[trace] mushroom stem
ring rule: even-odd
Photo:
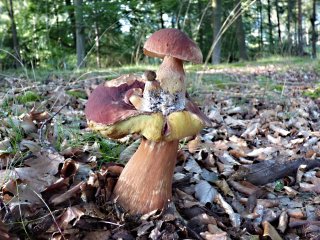
[[[162,209],[172,196],[172,179],[177,156],[178,144],[177,140],[169,142],[164,141],[158,142],[143,139],[139,147],[125,167],[120,176],[113,192],[113,198],[125,209],[131,213],[136,214],[143,214],[156,209]]]
[[[186,89],[185,84],[185,73],[183,67],[183,61],[179,59],[169,56],[165,56],[164,59],[157,72],[157,78],[160,83],[161,88],[165,91],[170,92],[168,93],[174,94],[178,92],[182,92],[185,94]]]

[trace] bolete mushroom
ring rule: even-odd
[[[151,57],[163,58],[163,61],[156,73],[157,75],[157,79],[160,83],[160,85],[167,100],[167,104],[170,102],[174,107],[173,111],[183,110],[185,106],[186,85],[185,82],[185,74],[183,66],[183,61],[189,61],[195,63],[201,63],[203,58],[202,53],[198,46],[184,33],[177,29],[161,29],[150,36],[144,44],[144,54]],[[165,109],[172,108],[169,104]]]
[[[105,136],[112,138],[120,138],[133,133],[142,135],[142,142],[123,170],[114,189],[113,198],[126,210],[135,214],[142,214],[157,209],[162,209],[172,197],[172,180],[177,154],[179,140],[185,137],[196,135],[203,127],[211,124],[210,120],[202,113],[196,105],[186,97],[183,109],[175,110],[175,103],[168,104],[163,83],[169,81],[163,80],[162,86],[154,72],[147,71],[143,78],[128,76],[124,76],[114,80],[98,86],[91,94],[88,100],[85,111],[89,127],[100,132]],[[170,71],[175,75],[177,70],[174,63],[173,70],[168,66],[162,66],[162,70],[167,69],[169,74],[165,76],[170,78]],[[179,80],[184,84],[184,74],[183,69],[179,71],[179,79],[172,77],[172,81]],[[169,57],[168,62],[182,63],[181,59],[173,60]],[[181,86],[180,90],[176,89],[175,93],[180,94],[186,86]],[[172,108],[169,112],[164,108],[168,105]],[[172,44],[178,44],[171,36]],[[181,45],[180,50],[185,48]],[[170,56],[169,52],[165,53]]]

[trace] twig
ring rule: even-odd
[[[112,223],[114,222],[106,221],[100,221],[98,222],[108,224],[120,227],[124,226],[124,224]]]
[[[61,105],[60,109],[56,112],[49,118],[43,122],[39,130],[39,137],[40,145],[43,146],[47,146],[48,148],[49,144],[44,142],[44,127],[50,122],[51,122],[54,117],[61,112],[61,110],[69,104],[69,102],[65,103],[62,107]]]

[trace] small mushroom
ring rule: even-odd
[[[211,125],[210,121],[199,109],[196,105],[187,98],[182,109],[169,111],[165,108],[172,107],[168,103],[171,99],[166,98],[163,82],[153,71],[146,71],[142,77],[132,76],[124,76],[107,83],[100,85],[90,94],[85,111],[89,127],[98,131],[105,136],[116,139],[131,134],[139,134],[143,137],[140,145],[123,170],[118,180],[113,193],[113,198],[125,209],[131,213],[142,214],[158,209],[164,208],[172,196],[172,178],[177,156],[179,140],[188,136],[196,135],[203,127]],[[183,68],[178,74],[183,77],[181,83],[185,84]],[[182,67],[181,59],[173,60],[169,56],[167,61],[180,62]],[[182,94],[181,89],[176,89],[178,93]],[[169,68],[164,66],[161,71]],[[176,69],[172,71],[174,77]],[[185,90],[185,85],[180,87]],[[178,80],[173,77],[172,81]]]
[[[146,56],[164,58],[162,63],[157,71],[157,79],[160,83],[160,85],[164,92],[167,102],[171,102],[172,111],[178,111],[184,109],[185,105],[186,86],[185,83],[185,74],[183,66],[183,61],[189,61],[195,63],[201,63],[203,58],[201,51],[197,45],[184,33],[177,29],[161,29],[150,36],[144,44],[144,52]],[[168,111],[168,107],[164,110]]]

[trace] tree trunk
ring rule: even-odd
[[[166,27],[164,26],[163,13],[162,4],[160,1],[161,6],[160,4],[159,18],[160,16],[160,26],[162,29]]]
[[[316,0],[313,0],[312,12],[312,16],[310,20],[311,20],[312,30],[312,58],[316,59],[317,55],[316,51],[317,35],[315,24],[316,20]]]
[[[101,68],[101,64],[100,51],[100,33],[98,23],[96,20],[94,24],[95,32],[95,38],[96,54],[96,59],[97,67],[100,68]]]
[[[97,7],[97,0],[94,1],[94,6],[93,10],[94,14],[94,24],[95,38],[96,56],[96,63],[98,68],[101,68],[100,48],[100,38],[99,21],[99,9]]]
[[[71,30],[73,42],[74,46],[76,46],[76,33],[74,25],[75,26],[76,26],[75,22],[75,18],[74,11],[73,7],[71,3],[71,0],[65,0],[65,3],[67,7],[67,10],[70,21],[72,27],[70,28],[73,30]]]
[[[221,33],[219,34],[221,27],[222,7],[222,0],[212,0],[213,16],[213,22],[214,20],[213,27],[213,40],[215,44],[214,49],[212,55],[212,64],[218,64],[220,63],[221,53],[221,39],[217,39]]]
[[[199,37],[199,41],[198,41],[200,49],[203,49],[204,48],[203,39],[204,31],[203,33],[203,28],[200,27],[200,25],[197,26],[199,26],[198,31],[199,31],[197,35],[196,34],[196,39],[194,40],[197,40],[198,35]],[[201,1],[198,1],[198,11],[200,14],[203,8],[203,6]]]
[[[188,3],[186,11],[184,17],[183,24],[181,30],[183,31],[186,25],[188,16],[191,3],[192,0],[189,0]]]
[[[11,22],[12,40],[15,59],[14,67],[16,68],[20,67],[20,65],[19,61],[21,61],[20,50],[19,40],[18,37],[16,25],[14,17],[13,5],[12,0],[9,0],[9,5],[7,0],[6,0],[6,5],[8,12],[9,17]]]
[[[302,0],[298,0],[297,2],[298,6],[298,54],[299,56],[303,56],[303,37],[302,20]]]
[[[279,45],[281,45],[282,40],[281,37],[280,20],[279,11],[279,0],[275,0],[276,10],[277,20],[278,36]]]
[[[262,4],[261,0],[259,0],[256,2],[260,5],[258,5],[259,10],[259,14],[260,28],[260,34],[259,45],[260,51],[263,51],[263,21],[262,8]]]
[[[82,68],[85,67],[85,60],[84,62],[85,54],[85,38],[84,33],[83,14],[83,0],[74,0],[75,12],[76,33],[76,44],[77,62],[77,66],[78,68]]]
[[[245,37],[245,33],[242,18],[242,14],[240,14],[237,19],[236,22],[236,37],[238,45],[239,51],[239,55],[240,59],[244,60],[248,60],[247,50],[246,48]],[[235,12],[241,12],[238,10],[242,9],[241,2],[241,0],[237,0],[236,2],[238,6],[238,7]]]
[[[180,22],[181,13],[183,5],[183,4],[181,1],[179,5],[179,10],[176,15],[176,28],[181,29]]]
[[[291,25],[292,13],[294,2],[294,0],[288,0],[287,11],[287,28],[288,44],[288,52],[291,53],[292,43]]]
[[[273,53],[274,49],[273,42],[273,36],[272,27],[273,29],[271,18],[271,5],[270,0],[268,0],[268,4],[267,8],[268,14],[268,20],[269,36],[269,49],[270,53]]]

